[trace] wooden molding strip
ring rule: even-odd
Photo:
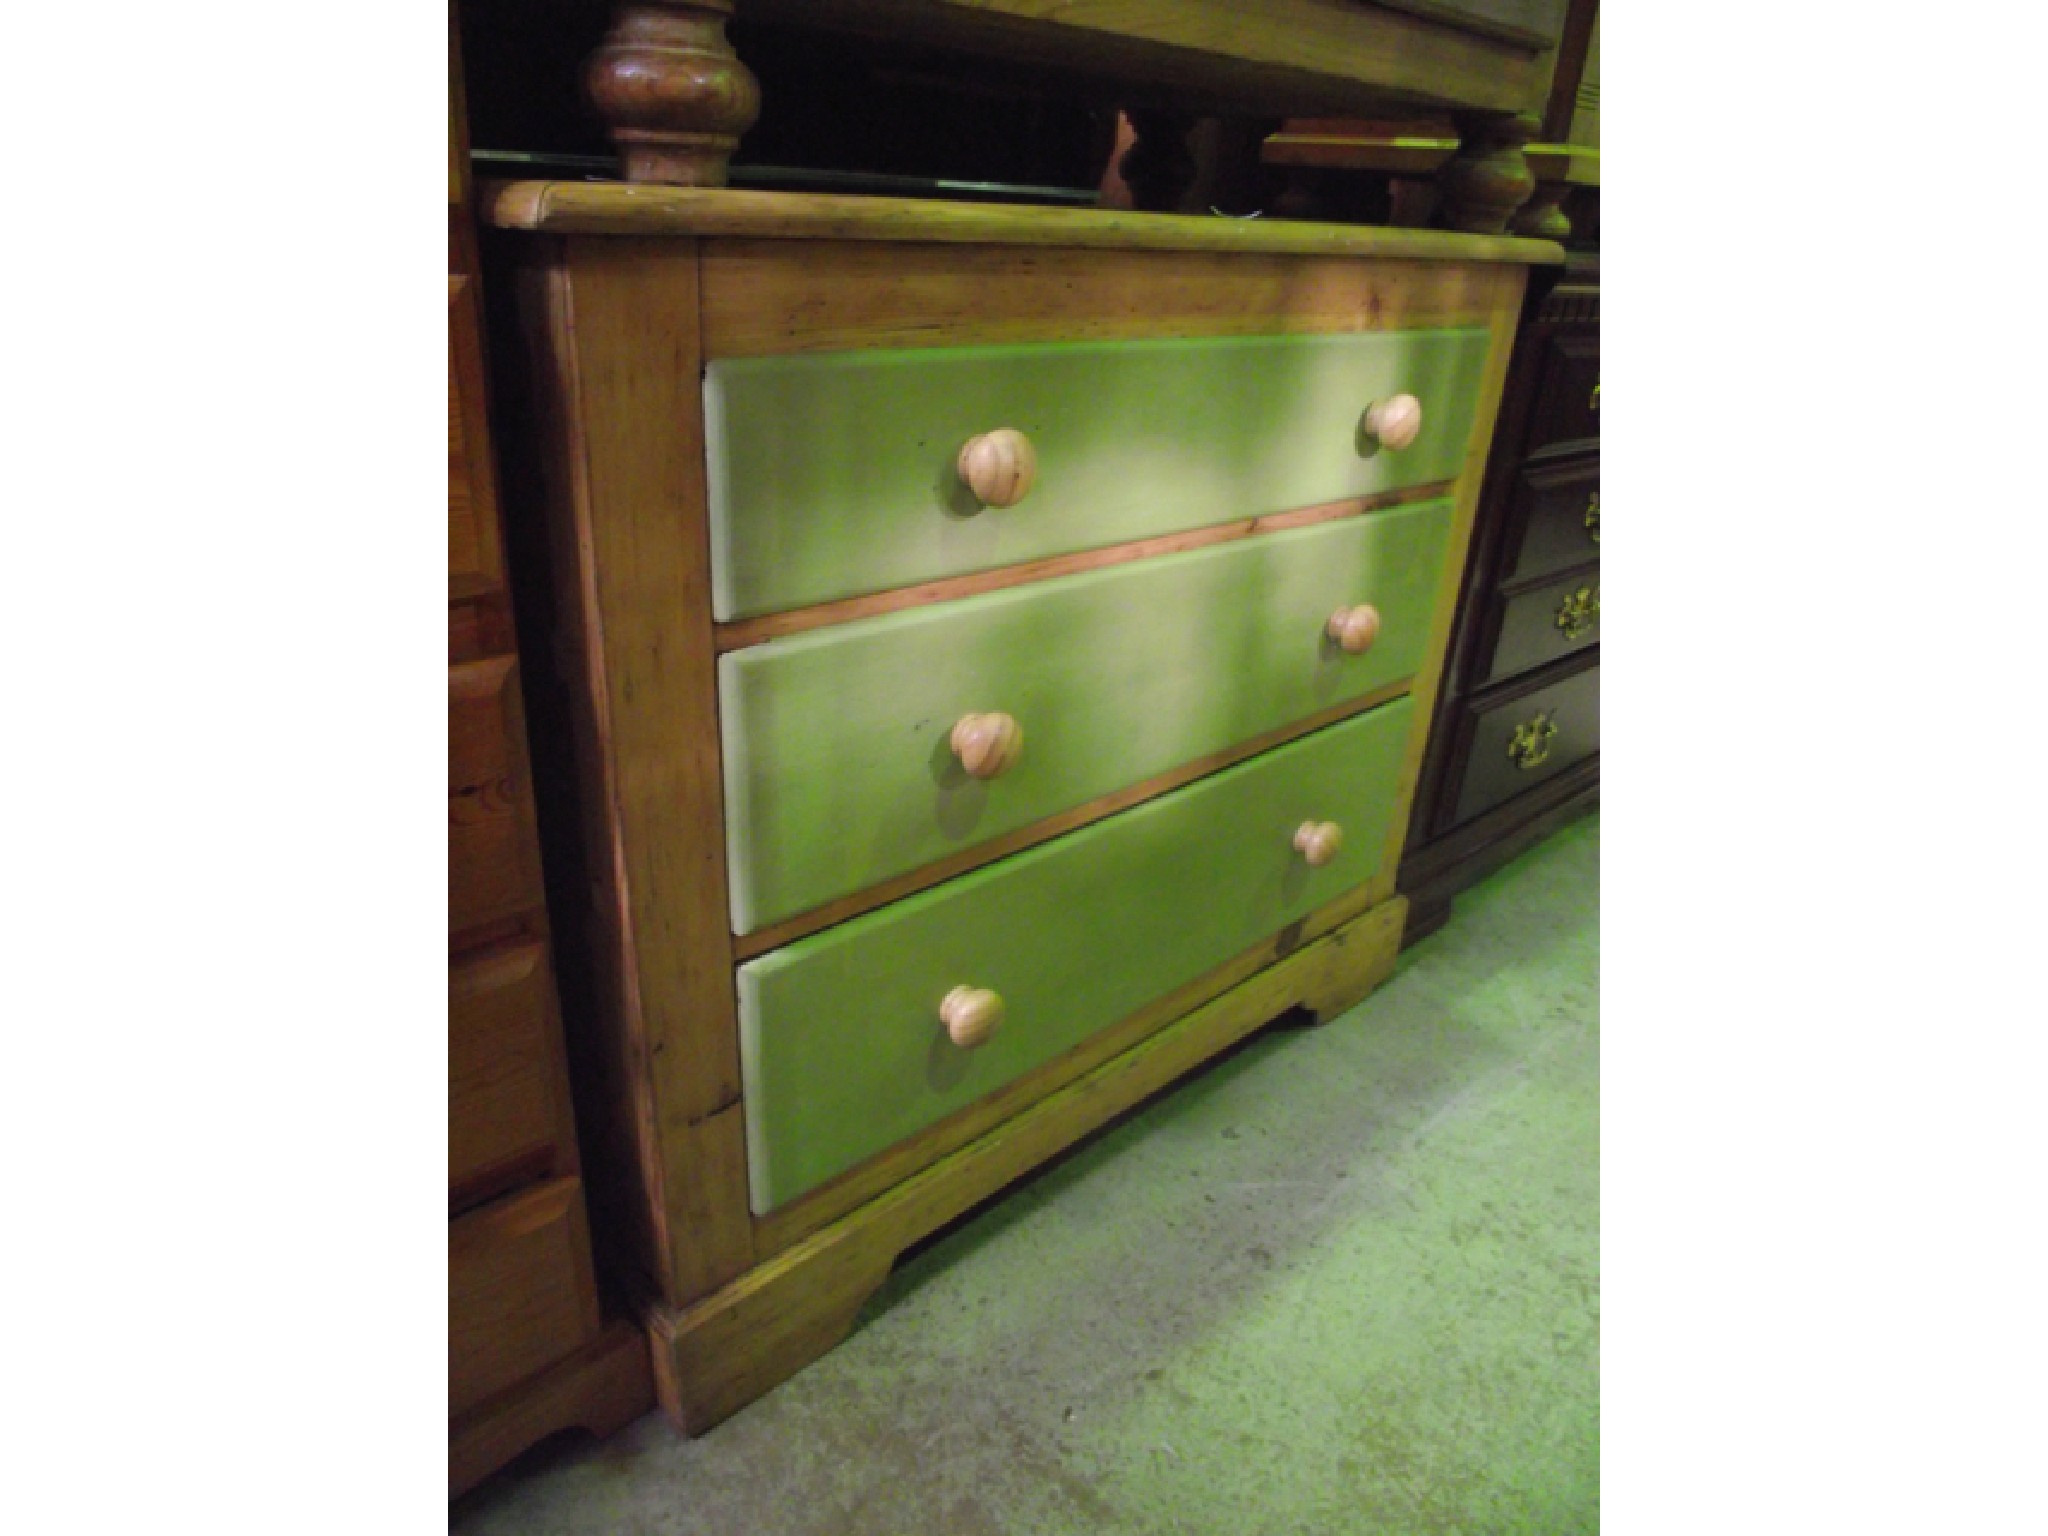
[[[1260,534],[1327,522],[1395,506],[1436,499],[1451,494],[1456,481],[1440,481],[1421,486],[1254,517],[1019,564],[715,625],[715,645],[721,653],[827,626],[1177,552],[1226,543]]]
[[[1564,261],[1563,248],[1549,241],[1400,228],[995,204],[974,204],[849,195],[761,192],[605,182],[513,181],[481,186],[481,215],[496,227],[565,234],[732,236],[818,240],[940,241],[952,243],[1345,255],[1366,258],[1415,257],[1438,260],[1553,265]]]
[[[1344,702],[977,845],[832,902],[733,938],[734,961],[742,962],[931,887],[987,863],[1017,853],[1407,694],[1414,680],[1405,677],[1365,695]]]

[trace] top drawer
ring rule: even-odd
[[[890,350],[716,360],[707,367],[704,393],[715,618],[730,620],[1283,510],[1450,479],[1461,471],[1486,354],[1487,332],[1475,329]],[[1036,481],[1016,506],[984,508],[958,477],[957,456],[968,439],[1004,427],[1025,434],[1036,454]],[[1385,450],[1362,429],[1370,404],[1398,393],[1419,398],[1422,430],[1405,449]]]

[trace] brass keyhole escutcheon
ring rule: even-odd
[[[1589,501],[1584,515],[1583,524],[1591,542],[1597,545],[1600,541],[1599,523],[1600,523],[1599,494],[1595,492],[1589,496]]]
[[[1554,616],[1554,623],[1567,640],[1576,640],[1589,632],[1597,621],[1600,608],[1598,586],[1583,586],[1568,594],[1562,599]]]

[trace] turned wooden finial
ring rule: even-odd
[[[1442,195],[1441,216],[1448,227],[1472,234],[1505,234],[1514,213],[1533,195],[1537,183],[1522,151],[1538,125],[1528,117],[1482,117],[1462,115],[1457,119],[1461,135],[1460,149],[1437,172]]]
[[[616,7],[612,28],[586,67],[586,87],[620,151],[626,180],[689,186],[723,186],[729,161],[741,135],[757,120],[760,102],[758,82],[725,39],[725,23],[733,10],[733,0],[631,0]]]

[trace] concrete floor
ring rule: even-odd
[[[870,1536],[1096,1533],[1571,1533],[1598,1528],[1598,817],[1575,823],[1460,900],[1449,926],[1411,951],[1381,991],[1324,1028],[1270,1031],[900,1264],[844,1346],[697,1442],[652,1415],[600,1447],[584,1439],[542,1447],[451,1511],[458,1536],[599,1532]]]

